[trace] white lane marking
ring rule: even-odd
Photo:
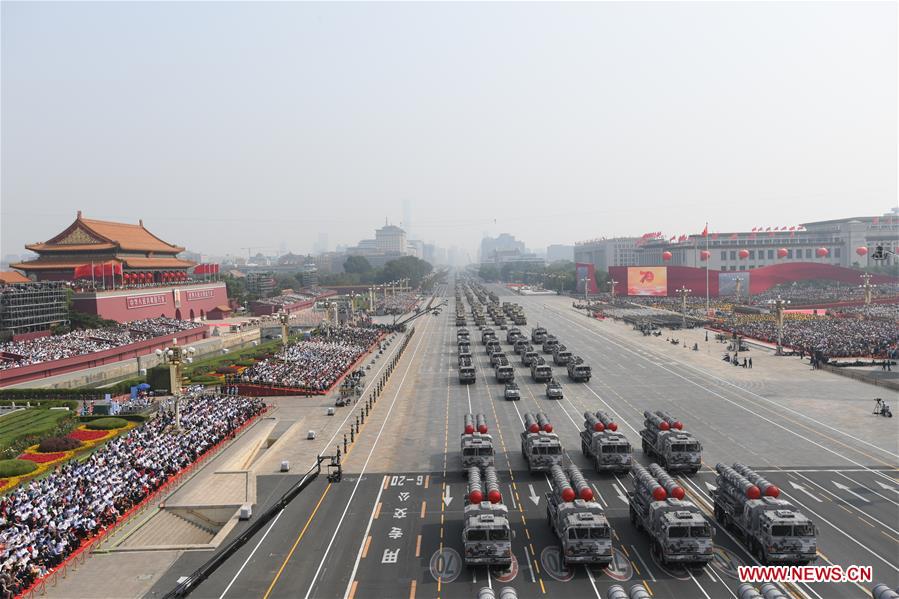
[[[712,598],[708,595],[703,587],[690,571],[688,568],[687,573],[688,573],[690,577],[700,590],[706,599],[710,599]]]
[[[751,395],[765,402],[824,427],[842,436],[847,437],[898,459],[899,455],[877,446],[869,442],[849,434],[842,430],[810,417],[803,413],[778,403],[772,400],[719,377],[714,374],[677,359],[666,357],[676,363],[695,372],[731,387],[746,394]],[[569,319],[559,313],[560,318],[574,324],[584,331],[589,332],[614,344],[636,355],[638,354],[620,343]],[[704,386],[654,362],[649,362],[708,391]]]
[[[660,364],[652,363],[657,367],[718,397],[732,405],[741,409],[763,420],[820,448],[869,472],[873,473],[877,476],[887,478],[887,475],[867,467],[865,465],[858,462],[789,428],[738,403],[698,382],[692,380]],[[629,348],[598,333],[587,330],[592,334],[608,341],[635,355],[640,355]],[[775,412],[769,408],[765,408],[770,411]]]
[[[372,525],[375,512],[380,501],[388,474],[382,478],[382,482],[379,486],[378,493],[373,504],[369,519],[364,534],[362,535],[359,548],[349,580],[351,585],[355,578],[364,548]],[[349,588],[348,587],[345,599],[349,593]]]
[[[899,532],[873,516],[870,515],[859,507],[850,503],[843,498],[837,495],[811,479],[800,474],[799,476],[813,485],[817,487],[830,496],[863,515],[867,518],[879,524],[896,535],[899,535]]]
[[[835,481],[831,481],[834,486],[839,489],[843,491],[852,495],[862,501],[866,503],[870,503],[870,500],[854,492],[850,488],[843,484]]]
[[[468,405],[468,413],[473,415],[471,399],[470,386],[466,384],[467,397]]]
[[[813,494],[803,486],[793,481],[788,481],[789,483],[794,489],[799,491],[819,503],[823,502],[820,498]]]
[[[309,598],[314,588],[319,575],[341,526],[350,507],[353,503],[353,499],[363,478],[370,460],[377,446],[405,382],[422,342],[427,335],[427,330],[422,330],[417,343],[402,378],[399,383],[384,419],[372,446],[360,472],[346,505],[337,523],[334,531],[313,577],[309,584],[305,599]],[[344,599],[348,597],[353,580],[350,578],[345,592]],[[427,322],[424,328],[429,328],[431,320]]]
[[[895,505],[899,506],[899,503],[885,496],[850,477],[845,475],[841,472],[835,472],[839,475],[860,487],[885,500]],[[878,485],[887,490],[895,490],[879,481],[875,481]]]
[[[223,599],[246,566],[253,557],[269,533],[275,525],[280,517],[284,513],[284,509],[281,509],[266,530],[262,537],[257,543],[249,555],[235,574],[219,597],[219,599]]]
[[[585,569],[588,575],[589,580],[597,599],[602,599],[601,595],[598,589],[597,589],[593,575],[589,567],[585,566]]]
[[[509,497],[512,503],[513,510],[514,509],[518,509],[516,502],[514,493],[511,484],[507,484],[507,486],[509,490]]]
[[[637,549],[634,545],[630,545],[630,546],[640,563],[652,582],[657,582],[655,577],[651,570],[646,563]]]

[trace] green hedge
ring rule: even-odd
[[[115,418],[131,422],[142,423],[148,419],[147,415],[134,413],[136,414],[121,414],[114,417]],[[78,418],[79,422],[86,424],[96,420],[110,418],[110,416],[102,415],[85,415]]]
[[[141,377],[118,382],[110,386],[101,388],[92,388],[84,387],[72,389],[43,389],[39,388],[25,389],[0,389],[0,401],[13,400],[19,402],[23,400],[62,400],[103,399],[104,395],[108,393],[113,396],[129,393],[132,386],[136,386],[145,380]]]
[[[55,407],[66,407],[73,411],[77,411],[79,407],[79,402],[75,400],[45,399],[30,399],[24,400],[0,399],[0,405],[10,406],[14,404],[19,407],[25,407],[26,402],[32,407],[48,408]]]
[[[34,471],[39,467],[36,463],[28,460],[10,459],[5,460],[0,460],[0,477],[12,477],[24,475]]]
[[[87,422],[86,427],[93,430],[113,430],[123,428],[127,425],[127,421],[121,418],[113,417],[103,417]]]

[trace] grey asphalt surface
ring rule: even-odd
[[[529,329],[539,322],[594,368],[588,384],[571,383],[562,367],[552,367],[566,394],[562,401],[547,400],[520,360],[512,359],[523,394],[520,402],[505,402],[475,328],[469,324],[478,381],[465,387],[457,382],[452,285],[446,288],[451,304],[439,315],[419,318],[416,333],[346,461],[344,481],[330,485],[320,476],[277,519],[225,563],[192,597],[223,597],[475,597],[482,586],[514,586],[520,597],[604,597],[610,585],[643,583],[654,597],[718,599],[737,596],[736,565],[755,563],[734,537],[713,522],[708,485],[714,485],[714,463],[739,461],[756,469],[783,490],[783,495],[818,525],[819,564],[873,565],[874,581],[899,586],[899,420],[872,417],[869,402],[843,400],[876,395],[866,384],[771,363],[758,356],[753,378],[701,361],[694,351],[677,352],[620,324],[590,319],[572,309],[570,297],[521,297],[494,286],[502,301],[514,301],[525,307]],[[666,409],[702,441],[704,467],[696,476],[677,478],[716,529],[716,559],[705,569],[688,571],[662,568],[651,557],[647,538],[631,526],[622,492],[632,488],[628,477],[596,474],[579,450],[584,410],[612,412],[635,448],[635,458],[646,464],[637,440],[644,409]],[[544,493],[550,489],[546,477],[528,472],[518,444],[524,412],[538,410],[547,413],[571,458],[587,476],[612,525],[616,560],[608,570],[559,567],[558,545],[546,522]],[[461,564],[461,515],[465,482],[459,462],[459,435],[465,412],[485,413],[497,448],[497,464],[512,522],[515,565],[506,573]],[[787,587],[792,596],[819,599],[870,596],[870,583],[803,583]],[[159,597],[211,556],[209,552],[186,552],[147,596]],[[292,477],[260,476],[258,512],[285,491]],[[501,337],[507,356],[517,358]]]

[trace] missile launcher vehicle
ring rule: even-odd
[[[657,464],[651,464],[647,469],[638,463],[632,463],[632,472],[634,488],[628,495],[630,518],[633,525],[639,530],[644,530],[650,537],[653,554],[664,564],[688,564],[705,565],[713,559],[713,544],[711,536],[711,528],[700,510],[690,501],[685,499],[684,489],[663,469]]]
[[[531,339],[532,343],[538,344],[542,344],[546,340],[547,334],[547,330],[543,327],[539,327],[532,328],[531,335]]]
[[[466,469],[473,466],[484,467],[494,465],[494,450],[492,438],[489,434],[485,416],[481,414],[474,415],[470,414],[465,414],[463,419],[464,429],[461,435],[461,456],[462,466]]]
[[[548,354],[552,354],[555,348],[559,345],[559,341],[555,336],[551,335],[547,335],[542,345],[542,349],[543,353]]]
[[[701,468],[701,453],[702,447],[698,440],[690,433],[683,430],[683,424],[663,411],[650,412],[644,411],[644,429],[640,431],[643,452],[649,457],[658,461],[661,466],[670,471],[681,471],[694,474]]]
[[[589,382],[592,375],[592,368],[584,362],[583,359],[577,356],[572,356],[569,360],[566,366],[569,378],[573,381],[578,382]]]
[[[521,447],[522,455],[528,463],[530,472],[550,470],[553,465],[562,465],[563,453],[562,446],[557,434],[553,432],[553,428],[543,411],[535,414],[529,413],[524,413],[525,427],[521,434]]]
[[[536,382],[547,382],[552,379],[552,369],[543,358],[536,355],[530,364],[532,379]]]
[[[606,412],[598,411],[596,413],[584,412],[584,429],[580,434],[583,455],[592,461],[597,472],[609,472],[624,473],[629,471],[633,462],[632,448],[626,437],[618,432],[618,425]]]
[[[570,465],[566,470],[560,465],[553,465],[550,472],[552,490],[546,494],[547,504],[547,519],[550,527],[559,540],[563,565],[576,564],[592,564],[602,567],[608,566],[612,560],[611,528],[600,504],[594,501],[593,491],[576,466]]]
[[[466,565],[508,566],[512,564],[511,533],[507,507],[503,504],[496,469],[492,466],[482,467],[472,467],[468,469],[468,487],[465,499],[462,534],[464,549],[463,559]]]
[[[567,365],[571,358],[573,354],[562,344],[558,344],[553,351],[553,360],[554,364],[559,366],[563,366]]]
[[[507,330],[506,338],[506,342],[511,344],[515,342],[519,338],[523,338],[520,330],[516,327],[512,327]]]
[[[787,500],[779,499],[780,489],[744,465],[735,463],[732,467],[717,463],[716,489],[711,492],[716,520],[724,526],[737,532],[751,553],[763,564],[790,564],[805,565],[817,558],[816,526]]]
[[[528,339],[520,338],[513,343],[513,349],[516,354],[522,355],[524,352],[533,350],[533,348],[527,340]]]

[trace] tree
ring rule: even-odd
[[[404,256],[386,263],[377,277],[380,283],[385,283],[408,278],[413,286],[418,286],[423,278],[429,274],[433,268],[431,264],[414,256]]]
[[[372,267],[368,260],[363,256],[348,256],[344,263],[344,271],[347,273],[353,273],[360,274],[372,272]]]
[[[500,275],[499,270],[495,266],[486,264],[482,264],[479,269],[478,273],[479,277],[485,280],[490,282],[497,281]]]

